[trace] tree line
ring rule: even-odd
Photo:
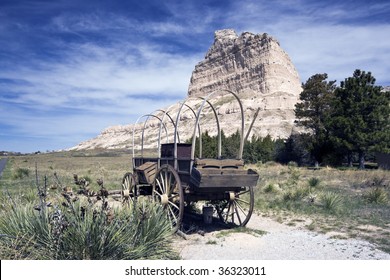
[[[254,135],[251,139],[245,142],[243,154],[244,161],[251,163],[273,161],[284,163],[294,161],[301,165],[313,165],[317,167],[321,164],[339,166],[346,162],[350,167],[356,158],[362,170],[365,165],[365,159],[372,156],[375,152],[390,153],[390,91],[384,91],[382,87],[375,85],[375,79],[371,73],[356,69],[352,76],[347,78],[336,87],[336,81],[329,81],[326,73],[312,75],[302,86],[303,90],[300,95],[300,101],[295,106],[296,125],[304,132],[292,134],[288,139],[272,139],[269,135],[263,138]],[[221,136],[222,140],[222,158],[236,158],[239,148],[240,136],[238,131],[227,138],[222,130]],[[209,135],[207,131],[202,135],[202,157],[217,157],[217,137]],[[196,152],[199,156],[199,146]]]

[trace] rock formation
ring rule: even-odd
[[[210,92],[222,92],[211,100],[218,112],[222,128],[227,136],[234,132],[240,127],[239,107],[236,99],[220,90],[226,89],[236,92],[242,101],[246,116],[245,123],[248,128],[258,107],[260,110],[251,133],[263,137],[269,134],[274,138],[287,138],[294,127],[294,106],[298,100],[301,89],[301,83],[297,72],[286,52],[280,46],[278,41],[267,34],[254,34],[245,32],[238,36],[233,29],[215,31],[214,42],[206,54],[205,59],[196,65],[192,75],[188,91],[188,97],[193,97],[188,104],[195,108],[200,101],[197,97],[206,97]],[[71,149],[112,148],[130,148],[131,144],[133,125],[111,127],[105,130],[97,137],[82,143]],[[192,111],[188,110],[181,115],[180,126],[180,136],[182,140],[192,137],[194,117]],[[158,120],[150,119],[145,126],[146,147],[155,147],[158,133]],[[212,135],[216,135],[216,126],[210,109],[205,109],[201,129]],[[169,112],[177,112],[180,104],[174,104],[169,108]],[[135,129],[138,132],[142,130],[144,124],[138,124]],[[139,139],[141,133],[137,133],[136,143]]]

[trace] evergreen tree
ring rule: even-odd
[[[385,151],[389,149],[390,137],[390,92],[383,92],[381,87],[375,85],[375,78],[369,73],[358,69],[354,71],[353,76],[340,83],[340,87],[335,91],[331,122],[331,127],[333,139],[347,152],[349,157],[352,156],[352,152],[357,152],[359,156],[359,168],[363,170],[366,155],[370,150]]]
[[[314,157],[316,168],[324,156],[330,149],[329,136],[329,132],[327,129],[327,121],[328,121],[331,108],[330,103],[331,98],[335,89],[335,81],[326,81],[329,76],[326,73],[322,74],[316,74],[310,77],[302,86],[303,90],[300,95],[300,102],[295,105],[295,113],[297,120],[297,124],[307,129],[310,141],[309,150],[312,157]]]

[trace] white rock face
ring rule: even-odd
[[[198,97],[204,97],[213,92],[217,92],[211,102],[216,109],[223,129],[226,135],[230,135],[240,128],[240,108],[235,98],[222,90],[227,89],[237,93],[244,106],[246,131],[251,122],[258,107],[260,110],[251,133],[262,137],[269,135],[275,138],[287,138],[291,133],[294,126],[295,115],[293,110],[302,90],[299,76],[288,55],[280,46],[278,41],[267,34],[253,34],[245,31],[239,37],[233,29],[215,31],[215,41],[206,54],[205,59],[196,65],[192,75],[188,91],[188,96],[193,98],[186,102],[195,110],[201,101]],[[132,135],[133,125],[111,127],[105,130],[95,138],[82,143],[71,149],[116,148],[130,148],[132,144]],[[180,141],[192,138],[195,118],[193,113],[188,109],[181,114],[179,128]],[[159,121],[155,119],[149,119],[145,126],[144,138],[146,148],[157,147],[157,137],[159,133]],[[215,135],[217,131],[212,110],[206,106],[203,111],[201,127],[202,132],[207,130],[210,135]],[[174,104],[168,109],[174,121],[180,104]],[[144,124],[137,124],[135,142],[139,142]],[[173,142],[173,129],[170,123],[166,122],[168,133],[169,142]],[[164,143],[167,142],[163,131]]]

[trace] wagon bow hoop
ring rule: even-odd
[[[240,142],[240,147],[237,155],[237,159],[242,159],[244,144],[244,112],[241,100],[240,99],[237,94],[232,91],[224,89],[223,91],[227,92],[233,95],[236,99],[238,103],[240,108],[241,118]],[[198,111],[196,121],[194,128],[192,143],[191,157],[192,163],[191,162],[192,165],[195,157],[195,138],[197,130],[197,126],[200,121],[201,113],[206,102],[208,102],[208,99],[218,92],[216,91],[211,93],[206,97],[205,97]]]

